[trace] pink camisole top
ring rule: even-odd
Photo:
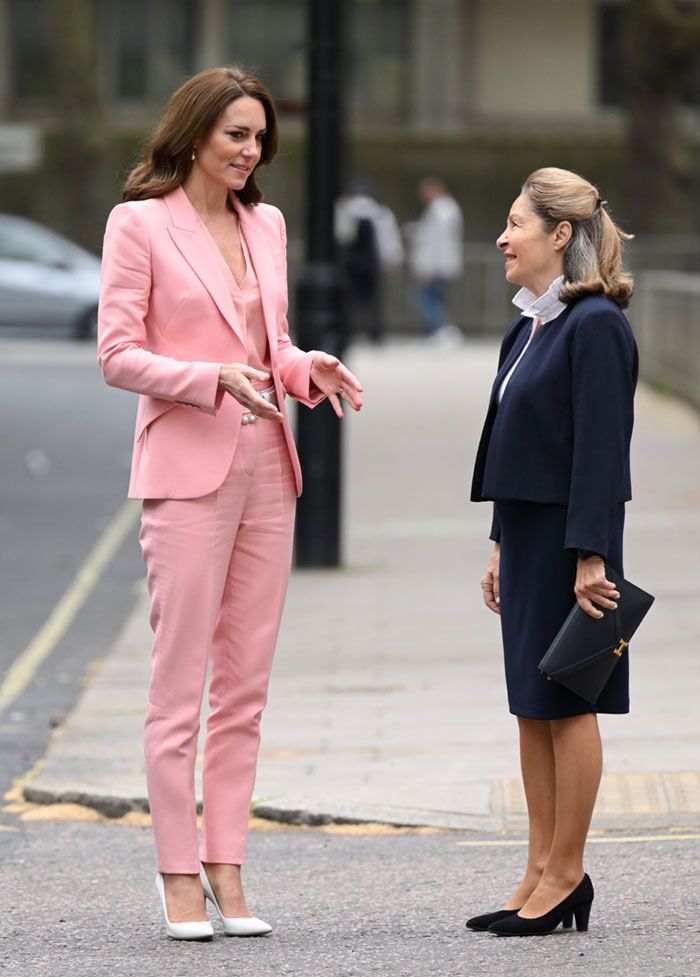
[[[246,241],[242,225],[239,225],[241,242],[246,266],[245,275],[239,287],[230,268],[209,230],[202,220],[203,226],[210,240],[213,250],[228,284],[229,290],[243,335],[245,336],[248,355],[248,365],[255,369],[271,374],[271,361],[259,285]],[[256,389],[263,389],[271,385],[271,380],[266,381],[251,381]]]

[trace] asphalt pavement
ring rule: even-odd
[[[78,575],[88,555],[123,506],[128,480],[135,403],[132,396],[106,388],[97,368],[94,343],[1,338],[0,343],[0,429],[3,437],[0,465],[0,671],[3,699],[10,666],[26,659],[28,649],[37,647],[37,638]],[[0,787],[4,791],[42,756],[52,729],[62,723],[82,691],[89,666],[108,652],[135,600],[134,586],[143,572],[135,523],[84,600],[78,603],[67,627],[54,627],[41,643],[45,658],[23,669],[21,691],[0,707]]]
[[[4,865],[0,899],[2,930],[0,972],[8,977],[273,977],[569,977],[696,977],[700,970],[700,947],[697,934],[697,862],[691,857],[697,841],[668,840],[592,844],[586,862],[596,890],[588,933],[559,930],[550,936],[516,940],[467,932],[463,920],[477,912],[497,908],[522,866],[524,847],[505,844],[460,845],[466,836],[449,832],[435,835],[338,834],[351,828],[252,831],[245,880],[251,908],[275,926],[270,937],[246,940],[226,938],[216,920],[214,940],[198,945],[167,941],[154,888],[150,830],[108,822],[97,824],[25,821],[11,834],[12,854]]]

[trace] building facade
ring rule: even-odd
[[[337,0],[345,3],[345,98],[348,137],[344,157],[346,177],[357,172],[373,180],[379,196],[405,221],[416,216],[415,183],[431,172],[446,179],[465,211],[467,236],[473,240],[493,239],[510,200],[526,174],[539,165],[552,164],[580,170],[603,187],[607,198],[616,206],[623,186],[622,147],[624,124],[621,55],[627,0]],[[254,69],[277,97],[281,117],[282,151],[263,181],[269,197],[284,208],[293,234],[300,229],[304,155],[306,0],[90,0],[104,121],[115,142],[114,183],[134,158],[139,143],[157,118],[169,93],[191,74],[205,67],[236,61]],[[33,124],[41,134],[56,133],[51,98],[53,53],[49,9],[57,0],[0,0],[0,163],[3,123]],[[0,172],[0,209],[8,208],[5,176]],[[33,199],[31,188],[23,187],[25,212]]]
[[[599,125],[615,114],[614,68],[619,14],[625,0],[350,0],[346,0],[347,101],[350,124],[361,128],[406,127],[414,131],[449,133],[527,125]],[[151,122],[166,95],[188,75],[204,67],[236,61],[256,68],[280,101],[283,112],[291,118],[302,113],[305,102],[305,0],[91,0],[101,82],[113,125],[117,128]],[[40,118],[51,89],[51,30],[47,0],[0,0],[0,119]]]

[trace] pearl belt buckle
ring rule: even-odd
[[[274,386],[258,392],[259,395],[276,406],[278,406],[278,400]],[[242,424],[245,425],[252,424],[258,419],[257,416],[249,411],[245,411],[242,416]]]

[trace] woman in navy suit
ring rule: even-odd
[[[596,713],[628,713],[628,662],[624,655],[595,706],[542,675],[536,667],[576,601],[591,617],[602,618],[602,608],[614,608],[618,593],[606,578],[605,562],[622,574],[622,545],[625,502],[631,498],[629,454],[638,363],[635,339],[622,309],[628,305],[634,283],[621,267],[621,241],[629,237],[615,225],[595,187],[575,173],[548,167],[531,174],[513,205],[498,245],[504,255],[507,280],[523,286],[513,302],[522,310],[505,337],[475,466],[472,501],[494,501],[493,549],[482,584],[485,604],[501,617],[509,706],[519,723],[521,766],[529,817],[529,845],[526,872],[502,910],[468,920],[467,927],[511,936],[550,932],[560,923],[586,930],[594,889],[583,867],[584,847],[602,772],[602,752]]]

